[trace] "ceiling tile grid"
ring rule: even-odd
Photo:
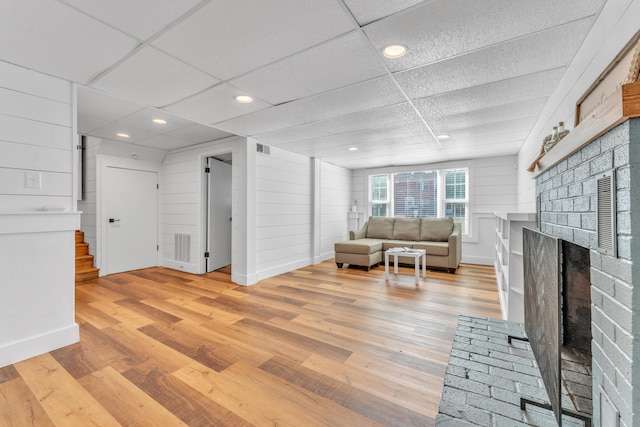
[[[206,89],[218,83],[217,79],[189,65],[151,47],[146,46],[136,52],[116,67],[100,77],[92,86],[99,89],[142,104],[157,107],[161,107]]]
[[[335,1],[295,0],[244,0],[242,1],[221,1],[211,2],[194,15],[177,24],[175,28],[159,36],[152,44],[157,47],[223,80],[227,80],[264,66],[331,39],[354,29],[353,25]]]
[[[115,140],[115,132],[132,131],[128,143],[169,150],[233,135],[252,136],[261,142],[351,168],[440,161],[517,152],[592,27],[605,0],[534,1],[492,0],[473,2],[466,0],[245,0],[241,1],[189,0],[115,0],[108,2],[97,0],[7,0],[0,3],[0,60],[78,83],[78,128],[87,134]],[[390,44],[403,44],[408,54],[398,59],[383,58],[382,49]],[[241,106],[234,99],[237,94],[251,95],[255,101]],[[168,125],[157,127],[150,119],[163,113]],[[438,142],[432,132],[450,134],[450,140]]]

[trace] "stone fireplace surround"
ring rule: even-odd
[[[640,425],[640,344],[637,331],[640,326],[640,292],[634,292],[633,280],[640,281],[640,272],[632,260],[640,258],[640,246],[632,243],[640,228],[640,164],[640,118],[633,118],[625,121],[536,177],[536,195],[539,199],[540,231],[590,249],[592,314],[593,426],[608,426],[619,412],[618,422],[621,427]],[[616,173],[617,256],[606,255],[597,250],[596,229],[596,176],[613,169]]]

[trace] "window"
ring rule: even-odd
[[[394,216],[407,218],[428,216],[433,217],[437,216],[437,172],[430,171],[428,172],[419,172],[399,173],[393,175],[394,185]]]
[[[371,198],[370,202],[371,208],[371,216],[384,217],[388,216],[389,208],[388,210],[389,200],[389,176],[385,174],[383,175],[372,175],[370,178],[370,186],[371,190],[370,194]]]
[[[445,193],[444,197],[445,211],[445,216],[449,216],[453,217],[454,221],[461,224],[463,234],[467,233],[468,226],[467,209],[468,202],[467,195],[467,169],[451,169],[449,170],[444,170]]]
[[[452,216],[455,222],[461,224],[462,234],[468,233],[468,168],[463,168],[426,171],[405,172],[392,174],[379,174],[370,176],[370,203],[372,216],[389,216],[406,218],[419,217],[437,217]]]

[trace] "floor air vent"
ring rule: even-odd
[[[177,261],[190,262],[190,256],[191,236],[190,234],[182,233],[175,233],[174,259]]]
[[[596,209],[597,241],[598,250],[609,255],[616,256],[617,237],[616,226],[616,191],[615,176],[614,169],[603,174],[596,178],[597,184],[597,205]]]

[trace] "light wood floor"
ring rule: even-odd
[[[76,315],[82,342],[0,369],[0,426],[269,426],[432,426],[436,415],[457,318],[460,313],[499,318],[500,314],[493,267],[462,265],[455,275],[430,270],[417,288],[413,283],[413,268],[400,268],[402,274],[385,283],[383,266],[367,272],[356,269],[337,269],[334,263],[328,261],[244,287],[233,285],[228,274],[216,272],[201,277],[163,268],[154,268],[109,276],[76,285]]]

